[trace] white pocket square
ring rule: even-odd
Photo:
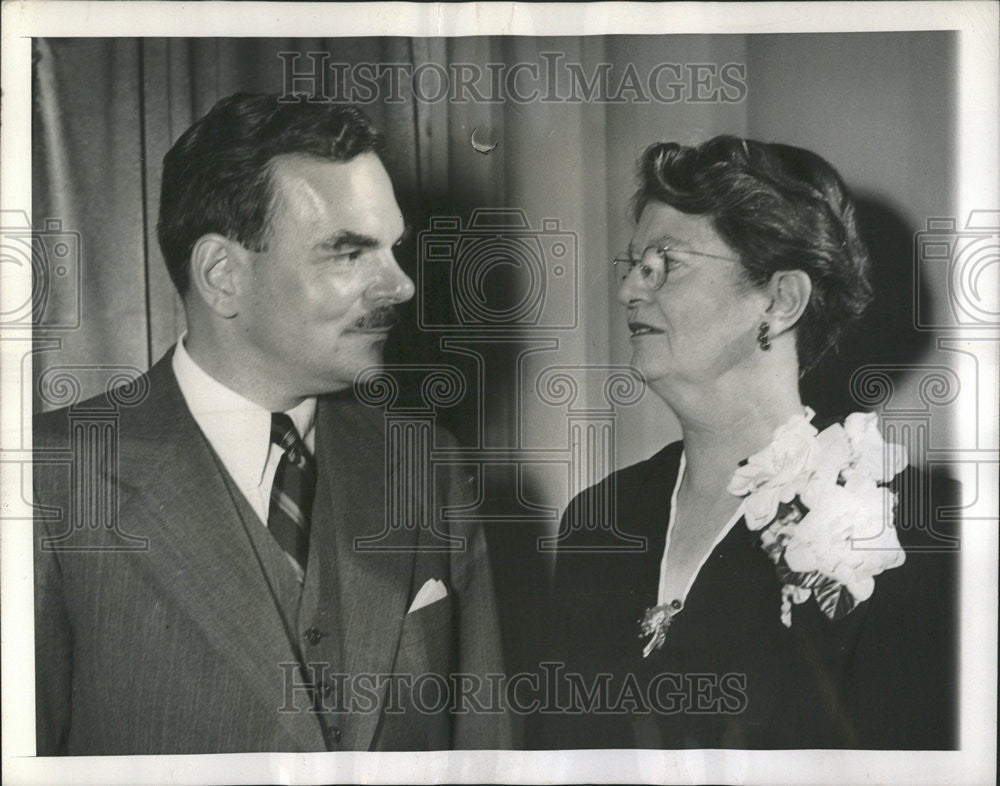
[[[447,589],[445,585],[441,580],[435,579],[428,579],[415,596],[407,613],[412,613],[441,599],[447,597]]]

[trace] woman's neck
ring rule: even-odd
[[[774,430],[794,416],[803,414],[804,408],[799,395],[796,376],[790,379],[769,375],[752,381],[740,380],[738,384],[717,384],[710,390],[669,391],[663,396],[678,417],[682,430],[686,463],[684,486],[696,495],[713,494],[725,489],[739,462],[766,446],[772,439]]]

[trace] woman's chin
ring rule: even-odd
[[[669,377],[674,373],[674,369],[667,363],[644,356],[640,349],[632,354],[631,365],[640,372],[647,383],[661,380]]]

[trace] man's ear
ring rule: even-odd
[[[807,307],[810,299],[812,288],[811,280],[808,274],[800,270],[789,270],[775,272],[768,286],[771,297],[771,303],[766,313],[766,318],[770,325],[771,336],[776,336],[794,327]]]
[[[243,257],[242,249],[239,245],[219,234],[208,233],[197,240],[192,251],[191,260],[191,288],[211,310],[219,316],[227,319],[237,316],[238,310],[239,281],[242,270],[247,261]]]

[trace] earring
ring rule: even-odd
[[[771,347],[769,336],[769,323],[766,321],[762,321],[758,327],[757,341],[762,351],[769,351]]]

